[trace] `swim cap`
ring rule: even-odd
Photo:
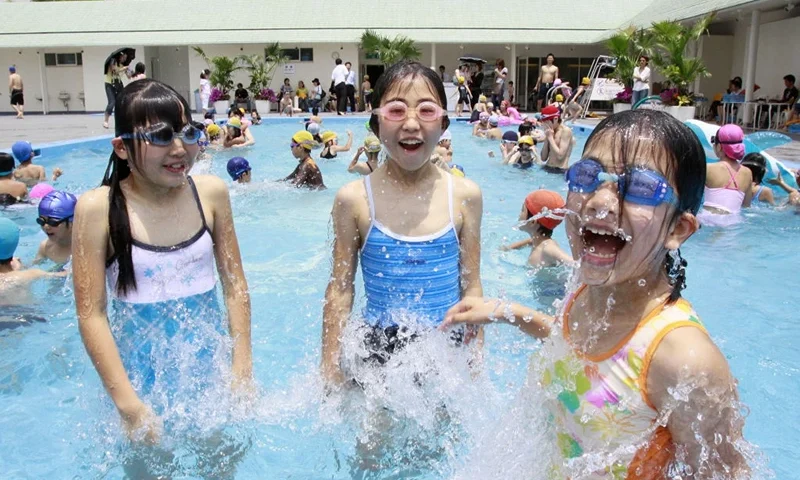
[[[241,157],[233,157],[228,161],[227,166],[227,170],[229,174],[234,181],[238,180],[243,174],[251,170],[251,167],[249,163],[245,158]]]
[[[219,126],[215,124],[212,124],[207,127],[206,131],[209,137],[218,135],[222,132]]]
[[[312,115],[310,118],[311,122],[321,125],[323,122],[321,117],[317,115]]]
[[[229,126],[241,130],[242,126],[241,120],[237,117],[232,117],[227,120],[227,126]]]
[[[488,120],[490,118],[490,114],[487,112],[481,112],[479,115],[479,120],[484,121]]]
[[[337,134],[335,132],[331,131],[325,131],[321,136],[323,143],[327,143],[332,140],[336,138],[337,138]]]
[[[16,72],[16,67],[12,65],[12,66],[9,67],[9,72],[13,74],[14,73]]]
[[[458,83],[463,83],[465,82],[465,78],[462,76],[458,76],[457,79]]]
[[[375,153],[380,152],[381,148],[381,144],[379,139],[374,135],[370,135],[366,137],[364,142],[365,150],[370,153]]]
[[[502,140],[506,142],[513,142],[515,143],[519,141],[518,133],[513,131],[507,131],[503,133]]]
[[[313,135],[315,135],[319,134],[320,130],[320,125],[317,123],[312,121],[307,124],[306,129],[307,131]]]
[[[485,102],[487,101],[487,97],[485,95],[481,94],[479,97],[479,102]]]
[[[303,130],[295,133],[292,138],[293,141],[303,146],[305,149],[310,150],[314,148],[318,145],[313,136],[310,132]]]
[[[581,85],[586,86],[587,86],[591,84],[591,81],[589,77],[583,77],[581,81]]]
[[[562,80],[560,78],[556,78],[553,83],[553,87],[557,87],[561,85],[562,84]]]
[[[0,152],[0,176],[6,176],[12,174],[15,166],[14,158],[10,155],[4,152]]]
[[[438,141],[440,142],[446,140],[452,140],[452,134],[449,129],[446,129],[442,134],[439,139]]]
[[[12,259],[19,242],[19,227],[14,222],[9,219],[4,217],[0,217],[0,260],[7,260]]]
[[[495,115],[491,115],[488,120],[490,125],[494,125],[495,126],[497,125],[499,120],[497,116]]]
[[[712,142],[720,145],[726,156],[734,160],[739,161],[745,156],[745,148],[743,143],[744,137],[743,131],[738,125],[732,124],[726,124],[719,129],[716,135],[712,138]]]
[[[204,125],[209,126],[215,123],[214,122],[211,118],[205,118],[203,122]]]
[[[534,144],[533,138],[529,135],[525,135],[521,137],[520,137],[518,143],[522,144],[526,144],[531,146],[535,145]]]
[[[32,146],[29,142],[25,141],[17,141],[12,146],[12,153],[16,160],[21,163],[30,160],[34,155],[34,150]]]
[[[562,94],[556,94],[555,97],[555,101],[558,102],[563,102],[564,100],[564,98]]]
[[[554,105],[548,105],[542,109],[541,114],[541,120],[547,120],[554,119],[560,117],[561,113],[558,107]]]
[[[77,199],[73,194],[62,191],[52,191],[43,197],[38,207],[38,211],[40,216],[48,217],[58,219],[67,219],[74,216],[74,211]]]
[[[457,164],[453,164],[451,167],[450,172],[453,175],[461,177],[465,177],[465,173],[463,167]]]
[[[565,201],[558,193],[548,190],[538,190],[529,194],[525,199],[525,205],[529,213],[533,216],[539,215],[546,209],[552,212],[536,220],[542,226],[551,230],[555,229],[564,219],[563,214],[551,211],[558,209],[563,209],[565,205]]]
[[[46,183],[39,183],[33,187],[29,193],[29,198],[36,199],[40,199],[44,197],[49,193],[54,191],[54,188],[50,185]]]

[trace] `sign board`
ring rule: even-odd
[[[295,73],[295,65],[291,63],[288,63],[283,65],[283,74],[286,75],[294,75]]]
[[[594,78],[591,94],[591,101],[610,101],[615,99],[617,94],[624,90],[624,85],[612,79],[604,78]]]

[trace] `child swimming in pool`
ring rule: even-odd
[[[528,259],[528,265],[535,267],[551,267],[563,264],[570,264],[574,261],[572,255],[564,251],[552,237],[553,230],[564,220],[564,214],[558,211],[566,207],[563,199],[557,192],[546,190],[538,190],[527,194],[518,220],[523,223],[519,229],[528,234],[530,238],[500,248],[505,251],[518,249],[528,246],[532,246]],[[542,217],[534,220],[530,219],[543,214]]]
[[[52,191],[43,197],[38,206],[38,216],[37,221],[48,238],[41,242],[33,263],[37,264],[47,260],[51,261],[60,266],[65,265],[70,259],[72,252],[72,228],[74,212],[77,199],[74,195],[61,191]]]
[[[66,272],[49,273],[39,269],[24,269],[20,261],[14,255],[19,243],[19,227],[11,220],[0,216],[0,306],[4,307],[29,303],[33,301],[29,287],[30,283],[39,279],[61,277],[66,276]],[[2,315],[7,311],[0,311],[0,325],[7,322]]]
[[[250,183],[251,179],[251,167],[248,161],[242,157],[233,157],[228,162],[226,166],[227,167],[227,171],[232,180],[241,184]]]
[[[235,231],[227,186],[214,175],[187,176],[197,157],[201,126],[192,122],[188,104],[174,89],[156,80],[142,79],[125,87],[115,113],[116,136],[102,186],[82,195],[75,208],[73,254],[74,288],[80,333],[88,353],[120,415],[125,430],[134,438],[158,441],[160,417],[181,418],[211,404],[204,394],[214,387],[223,389],[228,381],[235,387],[248,387],[251,378],[250,301]],[[218,305],[215,265],[221,282],[227,313]],[[107,314],[107,287],[111,297],[112,315]]]
[[[363,175],[368,175],[375,171],[378,167],[379,157],[381,150],[381,144],[379,139],[373,135],[369,135],[365,140],[363,146],[358,149],[348,168],[348,172],[353,173],[357,173]],[[366,154],[367,158],[366,162],[359,162],[359,159],[362,154]]]
[[[704,471],[702,478],[747,478],[747,466],[739,446],[744,421],[739,413],[736,384],[726,360],[703,327],[691,304],[680,296],[685,284],[685,263],[677,250],[698,229],[697,212],[701,209],[706,163],[702,146],[689,128],[663,112],[643,109],[613,115],[600,122],[586,142],[582,159],[569,168],[567,208],[577,214],[566,217],[566,229],[574,256],[580,258],[579,279],[582,285],[569,297],[563,311],[554,319],[520,305],[466,298],[448,312],[444,328],[460,323],[484,324],[494,320],[511,323],[536,338],[550,337],[531,364],[530,388],[543,388],[552,417],[553,440],[561,454],[551,460],[555,478],[674,478],[675,472]]]
[[[329,385],[339,385],[349,379],[340,365],[343,332],[353,307],[356,267],[361,261],[367,301],[363,319],[367,330],[367,357],[382,364],[414,334],[426,335],[443,320],[445,312],[464,296],[481,295],[480,266],[480,232],[482,197],[479,187],[470,180],[452,175],[430,163],[429,159],[449,120],[444,109],[447,99],[441,78],[431,69],[417,62],[403,61],[388,68],[378,81],[373,93],[374,109],[370,119],[371,130],[381,139],[386,155],[384,163],[372,174],[342,187],[337,193],[332,212],[334,234],[332,274],[327,288],[323,317],[321,374]],[[464,338],[463,329],[453,334]]]
[[[26,184],[17,180],[13,177],[15,162],[13,156],[4,152],[0,152],[0,206],[9,206],[27,200],[28,196],[28,190]]]

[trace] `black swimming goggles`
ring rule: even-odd
[[[177,136],[185,145],[194,145],[198,143],[203,133],[204,125],[197,122],[188,122],[179,132],[175,131],[171,125],[164,123],[159,123],[151,126],[143,132],[131,133],[119,135],[123,139],[135,139],[144,140],[149,143],[158,146],[167,146],[171,144]]]

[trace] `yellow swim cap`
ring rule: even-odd
[[[487,100],[486,96],[482,94],[479,97],[479,102],[486,102]]]
[[[227,126],[233,127],[239,129],[243,128],[242,127],[241,120],[237,117],[232,117],[227,120]]]
[[[465,82],[465,78],[462,76],[458,76],[457,79],[458,83],[463,83]]]
[[[210,137],[219,135],[221,132],[221,130],[219,126],[215,124],[210,124],[206,129],[207,135]]]
[[[581,81],[581,85],[586,86],[590,85],[591,83],[591,81],[589,77],[583,77],[583,79]]]
[[[380,141],[375,135],[370,135],[365,138],[364,144],[366,151],[372,153],[381,152],[381,145]]]
[[[293,135],[292,140],[296,143],[302,145],[305,149],[310,150],[314,148],[318,145],[314,138],[312,134],[305,130],[302,130],[297,132]]]
[[[556,94],[555,97],[555,101],[558,102],[563,102],[564,100],[564,98],[562,94]]]
[[[524,135],[519,139],[518,143],[521,144],[526,144],[532,146],[534,145],[533,138],[529,135]]]
[[[337,138],[337,134],[335,132],[331,131],[325,131],[321,136],[323,143],[327,143],[332,140],[336,138]]]

